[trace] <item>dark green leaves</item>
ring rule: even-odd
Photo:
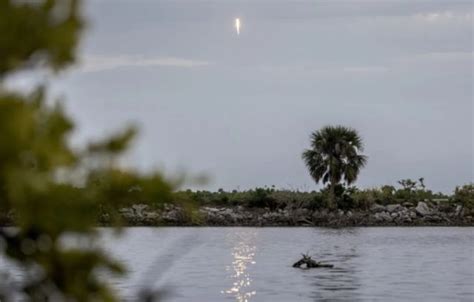
[[[50,106],[46,99],[45,88],[39,87],[32,93],[7,92],[1,80],[15,71],[40,67],[57,71],[74,61],[75,50],[82,24],[78,9],[78,0],[48,0],[26,1],[0,0],[0,217],[8,216],[9,223],[16,225],[14,233],[0,227],[0,244],[6,242],[5,254],[22,270],[24,278],[16,288],[31,301],[116,301],[116,297],[105,281],[97,276],[98,269],[120,274],[124,269],[94,245],[96,238],[95,227],[102,212],[106,209],[111,225],[118,226],[120,222],[117,213],[120,208],[135,203],[144,203],[154,205],[170,201],[173,185],[159,173],[144,174],[119,168],[115,161],[128,148],[136,132],[136,128],[129,128],[120,133],[89,145],[73,148],[70,143],[70,136],[75,128],[73,122],[64,112],[60,105]],[[87,247],[65,245],[63,240],[79,237]]]
[[[356,181],[358,175],[361,169],[366,165],[367,157],[359,153],[364,150],[362,140],[358,134],[354,129],[341,126],[326,126],[321,129],[316,131],[311,134],[311,148],[304,151],[302,155],[304,161],[309,170],[311,176],[317,184],[321,181],[324,184],[329,182],[331,186],[335,186],[343,180],[349,185]],[[331,196],[334,198],[334,191]]]
[[[40,66],[46,66],[57,70],[74,61],[75,50],[79,37],[80,29],[84,26],[78,11],[78,0],[46,0],[26,1],[0,0],[0,79],[8,73],[13,72],[21,68],[28,68]]]

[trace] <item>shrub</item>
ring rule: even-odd
[[[275,210],[277,205],[276,200],[269,195],[273,192],[273,189],[263,188],[257,188],[253,191],[251,191],[249,199],[247,205],[249,207],[260,208],[264,208],[268,207],[271,210]]]
[[[420,178],[417,182],[410,179],[403,179],[397,182],[402,186],[402,189],[396,190],[394,194],[395,198],[404,201],[432,200],[434,196],[431,190],[427,190],[424,182],[424,178]]]
[[[465,185],[456,187],[453,198],[455,202],[460,204],[465,207],[470,208],[474,208],[474,183],[470,183]]]
[[[311,198],[308,204],[307,208],[312,211],[321,209],[327,207],[327,199],[324,198],[322,193],[318,192],[312,192],[310,196]]]

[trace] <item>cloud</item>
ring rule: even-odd
[[[147,58],[139,56],[120,55],[116,56],[86,56],[81,59],[78,65],[79,70],[83,72],[96,72],[126,67],[169,67],[186,68],[201,67],[210,65],[210,62],[172,57],[161,57]]]
[[[423,22],[432,23],[449,22],[453,21],[462,22],[473,22],[473,16],[472,12],[466,13],[456,12],[447,10],[443,11],[429,12],[416,14],[413,16],[415,20]]]

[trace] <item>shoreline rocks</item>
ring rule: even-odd
[[[153,208],[144,204],[137,204],[117,211],[123,220],[125,226],[227,226],[284,227],[288,226],[339,227],[388,226],[474,226],[474,209],[465,208],[460,205],[450,204],[436,204],[425,201],[414,203],[392,204],[385,205],[373,204],[369,210],[360,210],[356,209],[346,210],[311,209],[300,207],[289,206],[273,210],[266,208],[249,208],[241,206],[226,207],[222,206],[202,206],[196,209],[190,210],[174,204],[166,204],[160,208]],[[11,226],[15,216],[14,212],[10,212],[5,215],[0,215],[0,226]],[[98,225],[108,226],[110,214],[104,213],[98,219]]]
[[[421,201],[415,205],[411,203],[382,205],[375,204],[367,211],[353,209],[345,211],[340,209],[333,211],[326,209],[314,210],[288,207],[271,211],[267,208],[247,208],[240,206],[231,207],[217,206],[202,206],[191,215],[179,206],[168,204],[160,210],[152,210],[145,205],[136,205],[130,208],[119,210],[128,225],[148,225],[153,226],[157,225],[170,226],[314,226],[337,227],[376,226],[474,226],[474,209],[465,209],[458,205],[454,205],[441,207]]]

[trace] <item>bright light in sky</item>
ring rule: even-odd
[[[240,33],[240,27],[241,25],[240,20],[241,19],[237,18],[235,20],[235,25],[236,31],[239,36]]]

